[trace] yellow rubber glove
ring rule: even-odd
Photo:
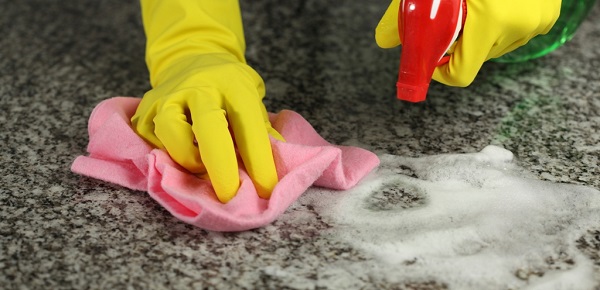
[[[492,58],[499,57],[525,44],[536,35],[548,33],[560,15],[561,0],[467,0],[467,15],[461,36],[449,52],[451,56],[449,62],[436,68],[432,78],[447,85],[464,87],[471,84],[484,62]],[[376,28],[376,43],[383,48],[390,48],[400,45],[398,30],[398,11],[401,0],[393,0]]]
[[[208,174],[219,200],[225,203],[234,197],[239,187],[239,178],[236,148],[260,196],[267,199],[278,181],[269,139],[269,134],[279,139],[284,140],[270,125],[265,107],[262,102],[265,92],[263,80],[245,61],[244,55],[245,45],[239,5],[237,0],[194,1],[190,0],[141,0],[143,22],[147,39],[146,60],[149,70],[152,89],[145,94],[132,120],[133,129],[148,142],[159,148],[165,149],[175,161],[190,171],[202,175]]]

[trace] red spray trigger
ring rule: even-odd
[[[426,99],[428,88],[435,67],[448,61],[448,57],[444,57],[446,53],[458,36],[463,24],[466,13],[462,0],[403,0],[400,5],[398,21],[399,35],[402,45],[397,86],[397,99],[413,102],[420,102]]]

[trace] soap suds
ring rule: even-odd
[[[313,188],[303,198],[305,202],[313,203],[318,212],[333,223],[330,238],[353,246],[370,259],[362,265],[347,267],[362,277],[365,273],[374,279],[391,283],[439,281],[451,289],[590,289],[594,287],[593,262],[576,248],[576,241],[590,229],[596,229],[600,223],[600,191],[590,188],[537,180],[513,163],[513,153],[496,146],[488,146],[479,153],[408,158],[389,155],[381,155],[381,166],[355,188],[342,194]],[[333,200],[324,197],[336,195]]]

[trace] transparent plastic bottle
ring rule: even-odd
[[[572,39],[577,29],[589,13],[596,1],[597,0],[562,0],[560,16],[554,26],[547,34],[537,36],[529,41],[527,44],[513,51],[498,58],[491,60],[497,62],[518,62],[525,61],[543,56],[553,51],[568,41]]]

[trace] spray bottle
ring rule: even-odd
[[[435,68],[450,60],[446,53],[459,36],[467,16],[467,5],[466,0],[403,0],[400,5],[398,21],[399,35],[402,45],[397,86],[397,99],[413,102],[425,101],[429,85]],[[493,61],[510,62],[524,61],[542,56],[554,50],[572,38],[576,30],[591,9],[596,0],[562,0],[561,12],[558,20],[549,33],[535,37],[526,45]]]
[[[464,0],[403,0],[400,5],[398,21],[399,35],[402,44],[402,48],[397,86],[397,99],[413,102],[420,102],[425,100],[432,75],[436,66],[446,63],[450,58],[445,54],[458,37],[466,17],[466,5]]]

